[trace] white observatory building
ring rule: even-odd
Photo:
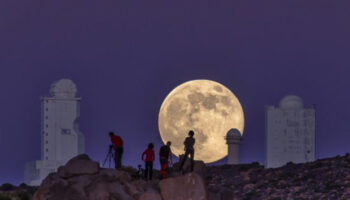
[[[239,130],[234,128],[229,130],[225,138],[228,146],[228,159],[227,164],[239,164],[239,153],[240,143],[242,139],[242,138],[241,134]]]
[[[81,98],[77,98],[76,95],[77,90],[75,85],[70,79],[62,79],[52,84],[50,91],[51,97],[41,97],[41,160],[26,163],[24,175],[24,182],[29,185],[40,185],[43,179],[50,173],[56,171],[59,166],[63,165],[74,156],[84,153],[84,137],[79,130],[80,104]]]
[[[288,162],[299,163],[314,161],[315,157],[315,108],[304,108],[302,99],[297,96],[291,95],[283,98],[280,102],[279,107],[269,106],[266,107],[266,142],[265,146],[266,150],[266,161],[265,166],[268,168],[273,168],[282,166]]]

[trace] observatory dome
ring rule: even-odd
[[[233,129],[230,129],[227,133],[226,137],[241,137],[241,134],[239,130],[235,128],[231,128]]]
[[[280,101],[280,108],[285,109],[302,109],[303,107],[303,100],[299,97],[294,95],[290,95],[285,97]]]
[[[53,97],[64,98],[74,98],[76,94],[77,91],[75,83],[72,80],[68,79],[62,79],[52,84],[50,89],[50,93]]]

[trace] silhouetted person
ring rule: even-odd
[[[184,142],[185,148],[185,154],[181,162],[179,170],[181,171],[185,162],[188,157],[189,156],[190,156],[191,162],[191,172],[193,171],[194,163],[194,148],[195,140],[193,136],[194,136],[194,133],[191,129],[189,132],[189,137],[186,138]]]
[[[155,156],[154,149],[153,151],[154,146],[151,142],[148,146],[148,148],[143,152],[142,156],[142,160],[145,161],[145,179],[148,180],[152,180],[153,168],[153,161],[155,160]]]
[[[114,155],[115,167],[116,169],[120,169],[122,165],[121,162],[122,162],[123,146],[123,141],[121,137],[117,135],[116,135],[112,132],[110,132],[109,135],[111,140],[112,146],[112,147],[114,150]]]
[[[171,142],[169,140],[167,143],[160,148],[159,155],[161,167],[161,172],[160,170],[161,178],[163,179],[167,178],[169,163],[169,158],[172,165],[172,154],[170,146],[171,146]]]

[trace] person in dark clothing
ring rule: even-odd
[[[149,147],[143,152],[142,156],[142,160],[145,161],[145,179],[148,180],[152,180],[153,168],[153,162],[155,159],[155,154],[153,149],[154,147],[153,143],[151,143],[147,146]]]
[[[115,169],[120,169],[122,165],[122,161],[123,147],[123,141],[121,137],[117,135],[114,134],[114,132],[110,132],[109,134],[112,145],[111,144],[112,149],[113,147],[114,153]]]
[[[190,156],[191,164],[191,172],[193,171],[194,163],[194,150],[195,138],[193,137],[194,135],[194,131],[190,130],[189,133],[189,137],[186,138],[184,142],[185,148],[185,154],[181,162],[179,170],[182,171],[183,166],[185,162],[188,157],[189,156]]]
[[[161,179],[163,179],[167,178],[169,163],[169,158],[170,160],[170,164],[172,164],[172,154],[170,146],[171,146],[171,142],[169,140],[167,143],[160,148],[159,155],[161,167],[160,175],[161,173]]]

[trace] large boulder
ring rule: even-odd
[[[63,178],[67,178],[80,175],[89,174],[95,174],[99,172],[99,163],[96,162],[91,160],[86,154],[82,154],[75,157],[68,161],[66,165],[64,166],[59,167],[58,171],[58,175]]]
[[[195,173],[190,173],[183,176],[165,179],[161,181],[160,180],[159,186],[160,185],[161,194],[164,200],[207,200],[207,196],[204,181],[201,176]]]
[[[154,190],[150,189],[148,190],[141,195],[138,199],[139,200],[162,200],[162,199],[159,193]]]
[[[76,189],[69,186],[69,182],[68,181],[63,179],[56,173],[52,173],[44,180],[39,188],[34,195],[34,199],[37,200],[61,200],[63,199],[68,200],[85,199],[85,195],[80,193],[80,191],[76,190]]]
[[[199,160],[195,160],[194,163],[193,172],[198,173],[196,174],[204,175],[206,172],[206,166],[204,162]],[[185,163],[184,163],[182,171],[186,173],[189,172],[190,172],[191,167],[191,163],[190,159],[186,159]],[[177,176],[177,173],[176,173],[179,169],[181,160],[182,160],[184,155],[181,155],[180,158],[180,162],[178,162],[173,165],[173,169],[175,170],[173,174],[176,176]]]
[[[118,180],[123,183],[130,182],[132,179],[129,173],[128,173],[124,171],[112,169],[101,169],[99,173],[99,175],[107,181],[112,181]]]
[[[88,200],[105,200],[103,199],[110,200],[134,200],[134,198],[127,194],[125,187],[119,182],[110,182],[100,181],[96,183],[95,183],[87,188],[86,188]]]
[[[52,173],[44,180],[34,196],[34,200],[94,200],[98,199],[119,200],[135,200],[134,196],[139,196],[144,192],[143,188],[134,187],[128,183],[132,182],[131,176],[126,172],[113,169],[100,169],[98,163],[90,160],[87,155],[79,155],[69,161],[66,165],[61,167],[57,173]]]

